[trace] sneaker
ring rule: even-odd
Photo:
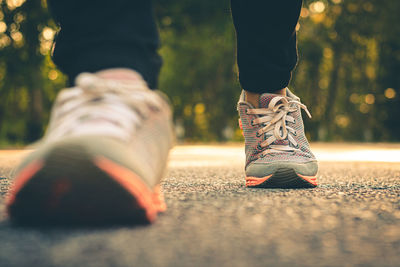
[[[160,182],[166,166],[168,154],[173,142],[171,111],[166,99],[159,93],[148,89],[146,84],[138,74],[138,80],[113,80],[101,78],[93,74],[84,73],[77,76],[76,87],[63,90],[57,97],[52,113],[47,133],[39,144],[38,149],[29,155],[18,168],[15,182],[7,200],[7,208],[11,219],[20,223],[93,224],[116,223],[148,223],[154,221],[158,213],[166,209],[160,190]]]
[[[286,89],[287,96],[265,93],[260,96],[259,104],[259,108],[254,108],[253,104],[246,102],[244,90],[241,95],[238,104],[238,109],[240,117],[239,124],[243,131],[245,142],[246,163],[245,167],[246,179],[246,186],[251,187],[276,188],[304,188],[317,186],[316,176],[318,169],[318,164],[316,159],[310,149],[309,144],[305,136],[303,123],[300,109],[304,109],[311,119],[311,116],[306,107],[301,103],[299,98]]]

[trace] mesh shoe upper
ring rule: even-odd
[[[127,142],[130,142],[136,131],[140,128],[142,123],[154,113],[163,109],[163,111],[167,117],[171,117],[170,111],[165,102],[159,94],[153,91],[149,90],[145,82],[139,77],[135,80],[117,80],[103,79],[93,74],[83,73],[76,78],[76,87],[66,89],[60,92],[53,108],[48,129],[44,139],[47,142],[65,137],[88,135],[97,135],[114,137]]]
[[[305,136],[303,122],[301,114],[301,108],[306,109],[305,106],[300,103],[300,99],[287,89],[287,97],[283,97],[279,95],[266,93],[261,95],[258,109],[256,109],[249,103],[245,101],[243,92],[241,96],[238,105],[238,109],[245,139],[246,165],[246,171],[249,167],[249,165],[262,164],[266,166],[269,164],[286,162],[295,163],[299,163],[316,162],[315,157],[311,151],[307,140]],[[313,169],[311,172],[317,172],[314,166]]]
[[[172,114],[169,105],[166,100],[160,93],[148,89],[146,84],[139,76],[137,80],[113,80],[100,78],[94,74],[84,73],[77,76],[76,87],[63,90],[58,96],[52,111],[49,127],[36,152],[25,161],[29,162],[30,158],[44,158],[56,147],[60,145],[79,147],[82,152],[92,156],[103,156],[132,170],[141,176],[150,187],[158,184],[164,172],[169,151],[173,144]],[[23,162],[20,168],[25,167]]]

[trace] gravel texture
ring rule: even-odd
[[[400,266],[400,163],[324,162],[320,163],[319,187],[315,189],[284,190],[248,189],[244,187],[243,166],[239,164],[212,166],[186,166],[172,165],[163,184],[168,209],[152,226],[97,228],[93,229],[85,228],[34,228],[16,227],[10,224],[4,210],[4,199],[13,177],[11,163],[0,166],[0,267],[23,266],[114,266],[271,266]]]

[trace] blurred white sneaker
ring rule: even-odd
[[[173,142],[173,137],[171,111],[166,99],[160,93],[150,90],[139,74],[137,80],[117,80],[101,78],[95,74],[83,73],[76,78],[76,87],[63,90],[58,96],[52,111],[49,127],[37,150],[28,156],[18,168],[16,179],[7,201],[8,211],[12,220],[22,223],[102,224],[107,223],[144,223],[154,221],[158,212],[162,211],[166,208],[159,187],[166,165],[168,154]]]

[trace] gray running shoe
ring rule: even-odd
[[[245,100],[245,93],[242,92],[238,104],[238,109],[240,117],[239,123],[241,126],[245,140],[246,165],[245,169],[246,175],[246,186],[251,187],[278,188],[304,188],[317,186],[316,176],[318,169],[318,164],[316,159],[310,149],[309,144],[305,136],[303,123],[301,115],[301,109],[305,110],[307,114],[311,117],[305,105],[301,103],[299,98],[287,89],[287,96],[265,93],[260,96],[259,104],[259,108],[255,108]]]
[[[166,165],[168,154],[173,142],[171,111],[166,99],[159,93],[150,90],[139,74],[137,80],[113,80],[100,78],[94,74],[84,73],[77,76],[76,87],[63,90],[58,96],[53,109],[48,129],[37,150],[30,154],[18,168],[15,182],[7,201],[8,212],[12,220],[20,223],[93,224],[116,223],[146,223],[154,221],[159,211],[166,210],[160,191],[160,184]]]

